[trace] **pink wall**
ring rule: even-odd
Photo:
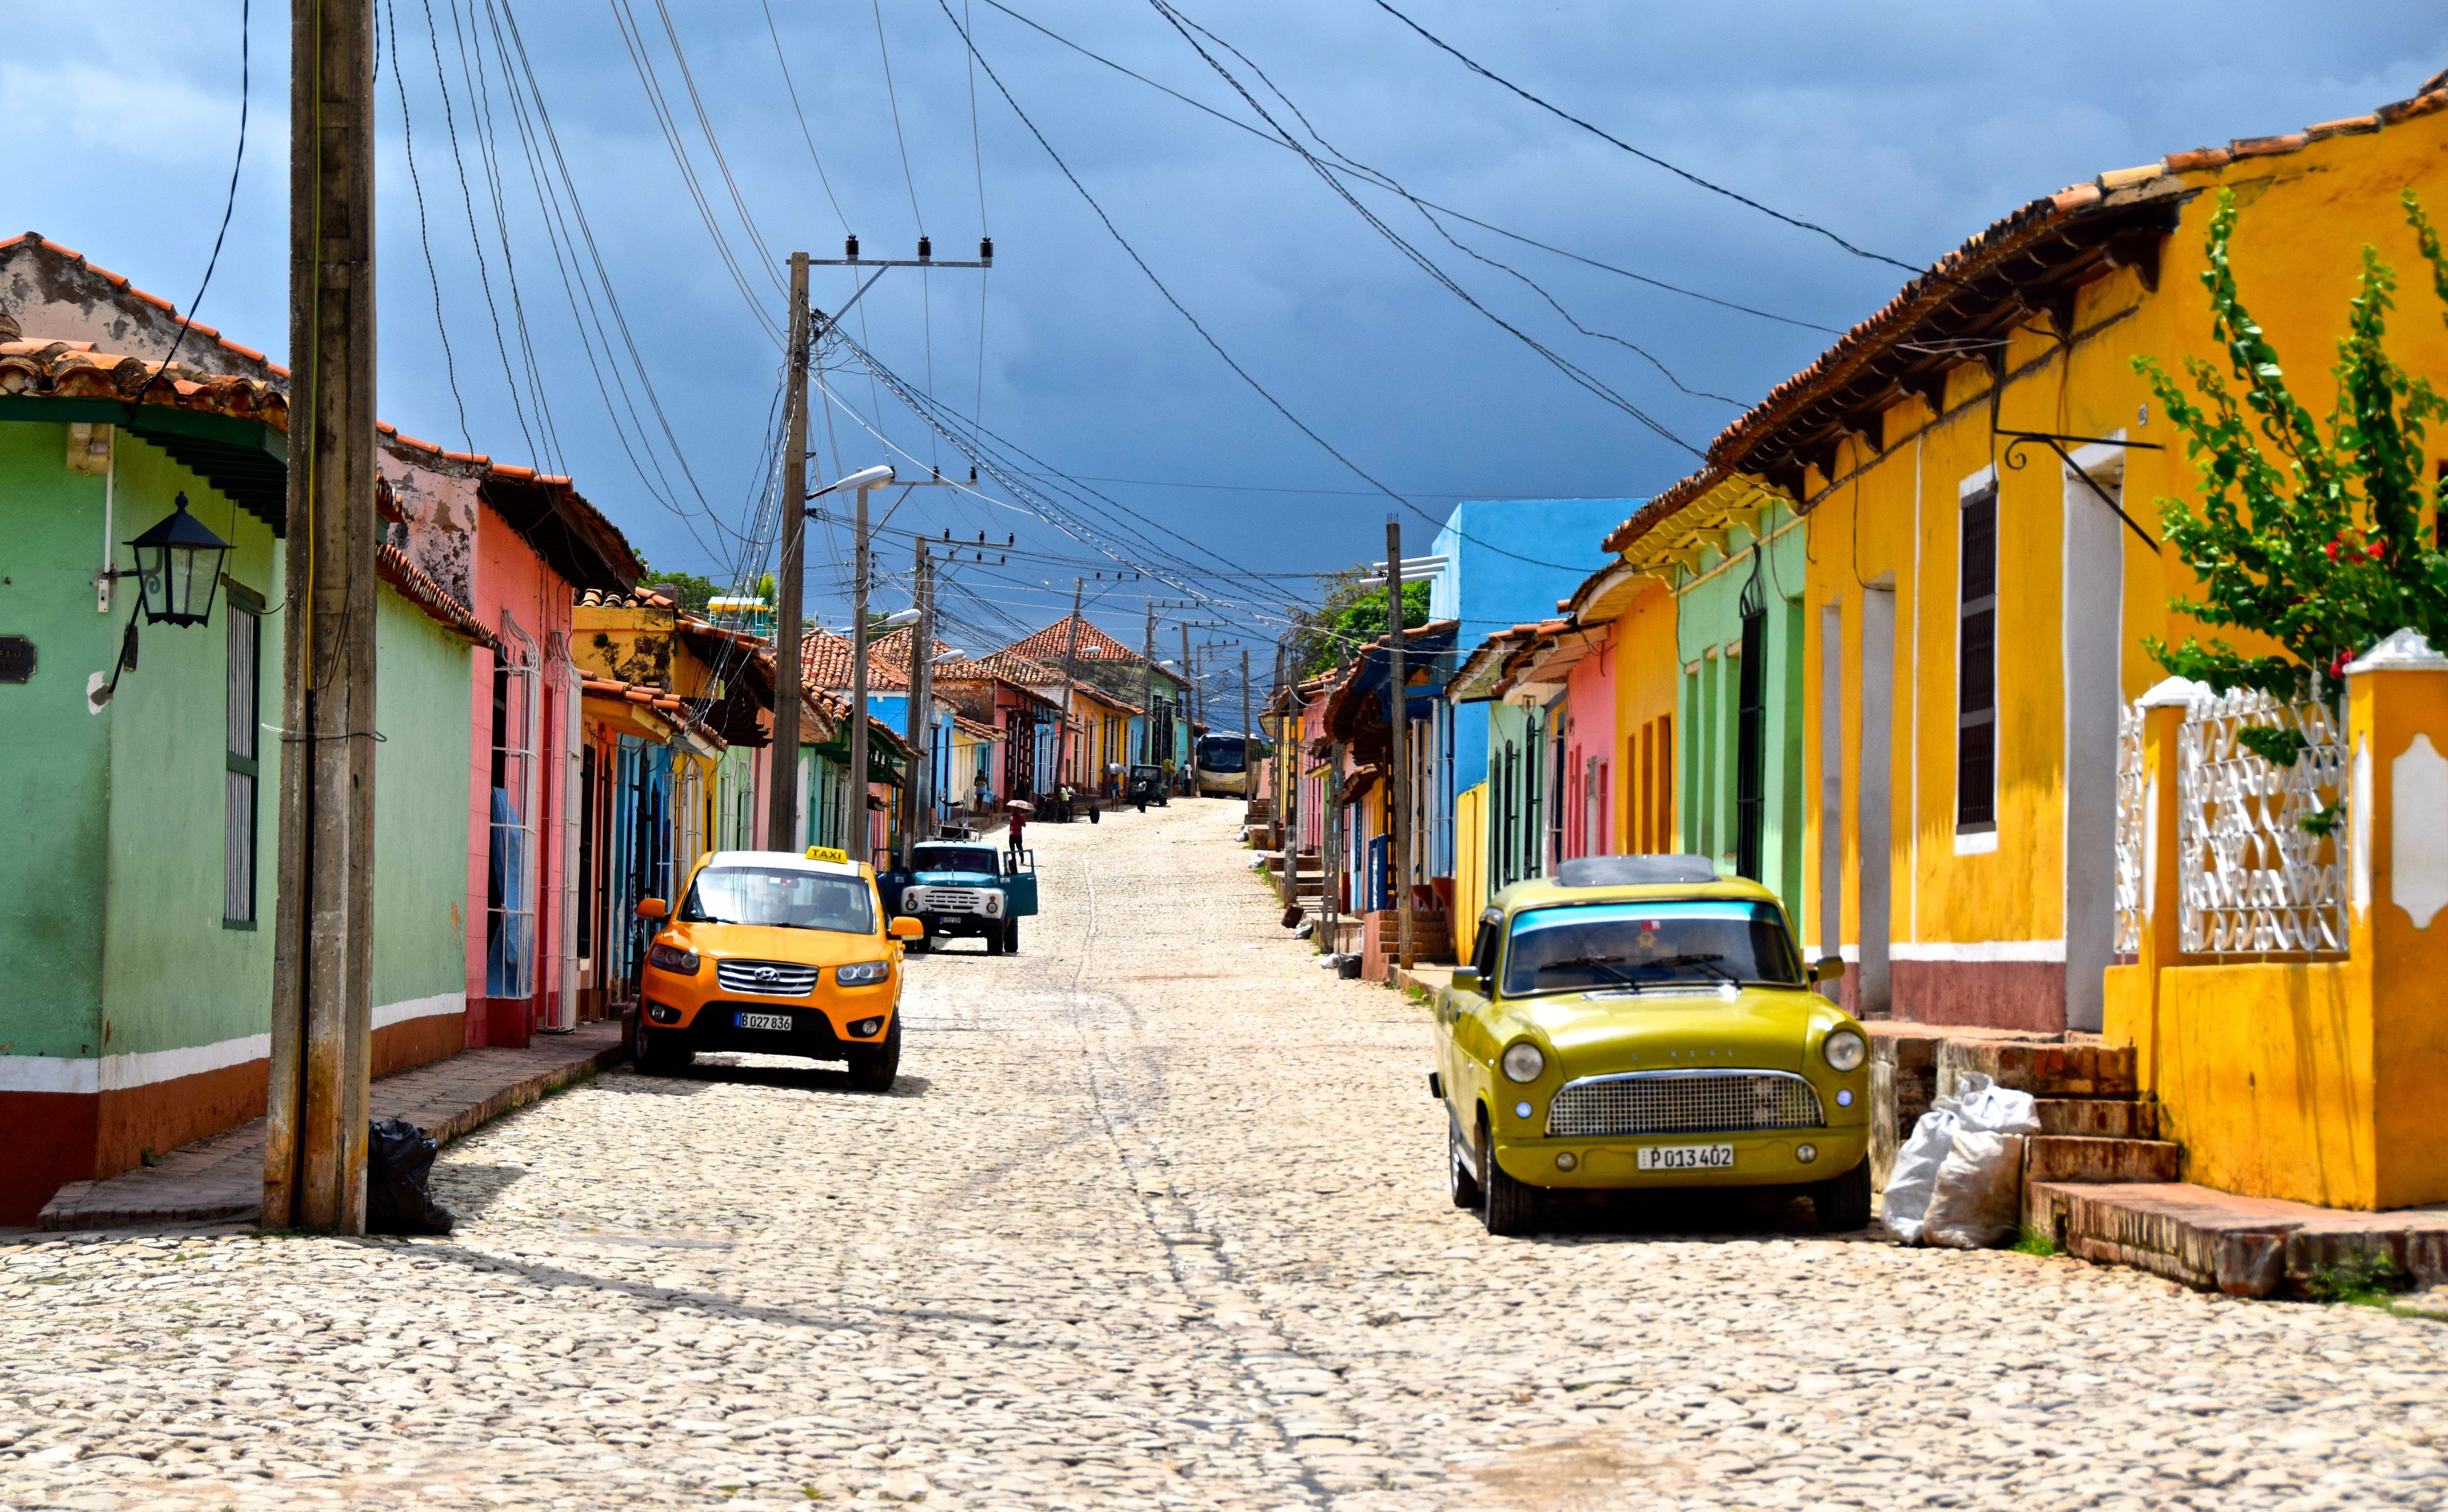
[[[561,820],[570,801],[567,754],[578,733],[565,728],[567,641],[574,596],[569,585],[490,508],[479,506],[469,577],[475,617],[508,643],[515,644],[505,617],[526,634],[538,662],[536,742],[536,967],[533,976],[541,1022],[563,981],[561,893],[565,846]],[[481,646],[473,652],[469,804],[468,1006],[465,1043],[473,1046],[505,1038],[487,1024],[487,886],[491,826],[489,794],[494,654]],[[507,1037],[524,1043],[524,1032]]]
[[[1568,720],[1566,794],[1570,804],[1564,828],[1565,856],[1607,853],[1615,826],[1614,790],[1616,786],[1616,696],[1615,679],[1618,649],[1611,633],[1606,642],[1583,658],[1568,676],[1565,704]],[[1592,758],[1598,763],[1595,779],[1590,776]]]

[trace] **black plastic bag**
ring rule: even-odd
[[[404,1120],[389,1119],[371,1123],[367,1180],[368,1232],[377,1234],[441,1234],[450,1233],[454,1215],[432,1200],[427,1185],[430,1170],[438,1153],[437,1143],[421,1129]]]

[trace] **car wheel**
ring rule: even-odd
[[[1822,1233],[1852,1233],[1868,1227],[1871,1215],[1872,1195],[1870,1161],[1865,1158],[1850,1171],[1839,1177],[1814,1184],[1809,1191]]]
[[[1091,808],[1089,812],[1089,817],[1092,825],[1100,823],[1100,809]]]
[[[1495,1159],[1490,1127],[1483,1121],[1479,1125],[1477,1152],[1483,1196],[1481,1210],[1486,1233],[1498,1236],[1515,1236],[1529,1234],[1534,1228],[1537,1189],[1511,1177]]]
[[[635,1064],[641,1073],[654,1076],[670,1075],[694,1063],[694,1050],[683,1042],[676,1041],[669,1030],[653,1030],[641,1016],[633,1039]]]
[[[1450,1194],[1453,1206],[1458,1209],[1475,1209],[1481,1204],[1482,1195],[1479,1181],[1470,1172],[1464,1160],[1463,1144],[1458,1124],[1448,1113],[1448,1158]]]
[[[901,1024],[896,1008],[880,1049],[859,1056],[849,1063],[849,1081],[853,1090],[870,1093],[889,1093],[896,1080],[901,1043]]]
[[[1004,953],[1007,926],[992,926],[985,932],[986,953],[991,956],[999,956]]]
[[[1020,950],[1020,936],[1019,922],[1016,917],[1006,921],[1003,928],[1002,935],[1004,953],[1017,954]]]

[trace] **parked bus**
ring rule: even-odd
[[[1208,735],[1197,739],[1196,755],[1199,796],[1244,796],[1247,793],[1247,771],[1253,754],[1262,760],[1269,754],[1264,741],[1247,741],[1239,735]]]

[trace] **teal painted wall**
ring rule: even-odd
[[[142,626],[140,668],[124,676],[116,699],[98,716],[75,715],[107,730],[107,846],[100,890],[104,918],[101,1038],[90,1052],[67,1049],[50,1053],[139,1053],[206,1044],[264,1033],[268,1028],[279,740],[271,730],[259,732],[256,890],[258,928],[235,930],[222,925],[228,596],[221,593],[207,626]],[[115,537],[124,542],[171,513],[172,498],[182,489],[196,517],[233,545],[223,573],[277,606],[280,597],[280,547],[268,528],[160,450],[123,432],[118,436]],[[261,622],[259,723],[278,723],[282,620],[275,612]],[[82,666],[65,667],[81,700],[86,673],[108,665],[107,644]],[[94,620],[91,590],[64,583],[58,597]],[[124,580],[110,624],[114,632],[131,605],[137,584]]]
[[[1712,551],[1701,563],[1700,577],[1680,590],[1677,607],[1677,659],[1683,668],[1678,698],[1678,802],[1683,850],[1713,858],[1722,871],[1731,873],[1736,865],[1740,657],[1726,654],[1742,637],[1741,597],[1752,575],[1752,535],[1739,526],[1730,527],[1724,558]],[[1804,804],[1802,782],[1803,612],[1801,603],[1807,563],[1804,529],[1774,533],[1792,517],[1780,506],[1764,514],[1760,530],[1769,538],[1757,568],[1766,612],[1765,807],[1760,881],[1780,895],[1791,915],[1801,917]]]
[[[378,1006],[466,990],[468,880],[472,700],[470,646],[386,585],[379,588],[376,622],[377,729],[385,738],[375,748],[375,882],[372,1004]]]

